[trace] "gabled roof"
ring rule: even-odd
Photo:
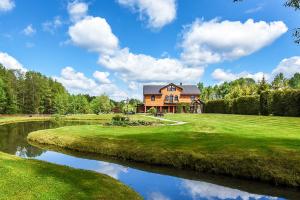
[[[143,94],[146,95],[161,95],[161,94],[160,90],[171,84],[167,84],[169,85],[144,85],[143,88]],[[173,84],[174,85],[180,88],[182,88],[182,95],[200,95],[200,92],[197,86],[195,85],[180,85],[180,86]]]

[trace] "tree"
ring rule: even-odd
[[[4,87],[5,88],[3,80],[0,78],[0,112],[2,115],[5,111],[6,103],[6,95],[5,91]]]
[[[291,88],[296,89],[300,89],[300,73],[295,73],[293,77],[290,79],[288,83]]]
[[[272,82],[272,88],[276,90],[281,89],[283,89],[287,87],[288,85],[288,80],[284,77],[283,73],[279,73],[279,74],[275,76],[274,80]]]
[[[259,83],[258,88],[258,89],[257,93],[260,94],[264,91],[267,91],[269,88],[269,84],[266,82],[265,77],[264,75],[262,79]]]
[[[100,95],[102,96],[99,96],[95,98],[91,101],[91,107],[92,111],[96,114],[101,113],[107,113],[111,112],[112,106],[111,102],[108,96],[104,95]]]

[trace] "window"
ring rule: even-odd
[[[175,97],[175,101],[179,102],[177,101],[179,101],[177,94]]]
[[[167,87],[167,91],[176,91],[176,87],[173,85],[171,85]]]
[[[173,102],[173,95],[171,95],[170,98],[170,102]]]
[[[167,96],[169,95],[165,96],[165,101],[169,101],[169,96]]]
[[[192,102],[193,101],[195,100],[195,96],[192,96],[190,97]]]
[[[155,101],[155,96],[153,94],[151,97],[151,101]]]

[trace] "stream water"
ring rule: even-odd
[[[61,150],[47,150],[30,145],[27,141],[26,136],[32,131],[71,125],[86,124],[92,122],[66,122],[59,125],[49,122],[27,122],[21,123],[9,124],[0,126],[0,151],[25,158],[31,158],[69,166],[76,168],[91,170],[106,174],[122,182],[135,190],[147,200],[218,200],[227,200],[231,199],[242,200],[246,199],[253,200],[284,199],[300,199],[300,191],[295,189],[281,188],[262,183],[251,181],[246,181],[228,177],[200,174],[193,172],[183,171],[160,167],[155,167],[138,163],[127,162],[99,156],[91,154],[84,154]]]

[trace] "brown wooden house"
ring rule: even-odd
[[[200,92],[196,85],[181,85],[183,84],[176,85],[172,83],[166,85],[144,85],[143,90],[144,104],[138,108],[141,111],[143,107],[143,112],[146,112],[152,107],[156,108],[158,112],[165,112],[174,113],[178,111],[179,106],[183,107],[183,112],[189,112],[189,108],[195,100],[199,100]]]

